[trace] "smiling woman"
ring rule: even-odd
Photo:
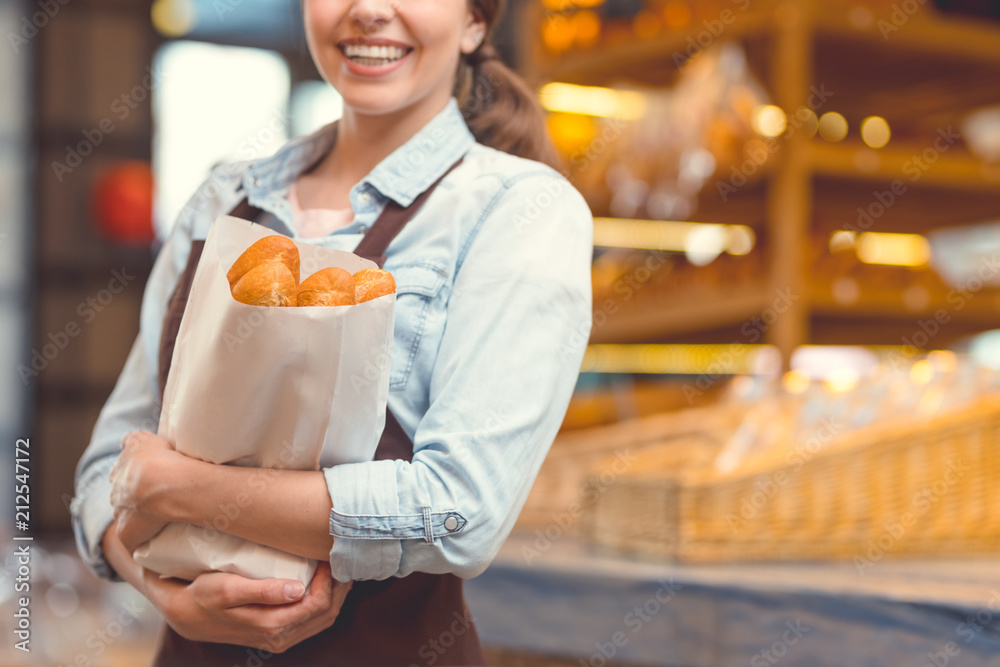
[[[461,578],[476,576],[488,566],[510,531],[560,424],[576,381],[591,319],[592,217],[581,196],[547,163],[552,154],[540,109],[523,83],[501,63],[488,41],[503,4],[497,0],[302,0],[307,41],[317,68],[343,99],[343,117],[310,135],[292,140],[271,157],[219,166],[183,208],[149,279],[141,313],[142,330],[78,468],[74,521],[81,552],[95,573],[128,580],[151,600],[167,620],[155,665],[233,665],[267,653],[269,665],[480,665],[485,663],[463,593]],[[320,247],[352,251],[385,267],[398,283],[385,426],[372,461],[337,465],[316,471],[270,470],[208,463],[182,455],[165,439],[145,430],[156,423],[177,333],[205,237],[217,216],[231,212]],[[131,554],[171,521],[206,527],[322,563],[306,591],[298,582],[275,579],[252,581],[228,572],[205,572],[190,582],[163,579],[138,567]]]

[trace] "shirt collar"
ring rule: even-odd
[[[475,140],[464,120],[455,98],[451,98],[446,107],[410,139],[381,162],[362,180],[380,192],[405,207],[437,180],[474,144]],[[255,195],[262,192],[288,188],[297,177],[320,161],[335,144],[338,124],[334,122],[305,137],[292,140],[275,154],[252,165],[246,171],[244,186],[247,192]]]

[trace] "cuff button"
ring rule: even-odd
[[[458,527],[458,520],[455,516],[450,516],[445,519],[444,526],[448,531],[455,531]]]

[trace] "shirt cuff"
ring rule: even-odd
[[[378,527],[388,525],[390,517],[399,515],[399,503],[396,480],[396,462],[388,460],[353,464],[344,464],[323,470],[333,506],[330,518],[330,533],[335,538],[330,554],[330,563],[333,577],[342,582],[358,580],[385,579],[398,572],[402,555],[402,548],[399,538]]]
[[[102,579],[113,581],[123,581],[109,564],[103,551],[102,540],[106,531],[114,520],[113,508],[110,501],[111,485],[109,473],[117,458],[117,455],[106,457],[92,465],[81,479],[77,495],[73,500],[70,507],[77,547],[82,559],[89,570]]]

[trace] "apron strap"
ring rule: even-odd
[[[463,162],[464,156],[458,159],[449,169],[405,208],[393,200],[389,200],[379,217],[364,236],[355,250],[354,254],[374,262],[381,268],[386,260],[385,252],[391,242],[422,207],[445,177]],[[248,199],[244,197],[231,212],[231,216],[259,223],[265,212],[261,209],[249,204]]]
[[[245,196],[236,207],[231,211],[229,215],[235,217],[250,221],[259,223],[265,212],[260,208],[250,205],[247,198]]]
[[[393,200],[388,201],[383,211],[356,248],[354,254],[374,262],[381,268],[386,260],[385,252],[392,240],[396,237],[406,224],[421,208],[444,178],[462,163],[464,157],[460,158],[407,207],[403,207]]]

